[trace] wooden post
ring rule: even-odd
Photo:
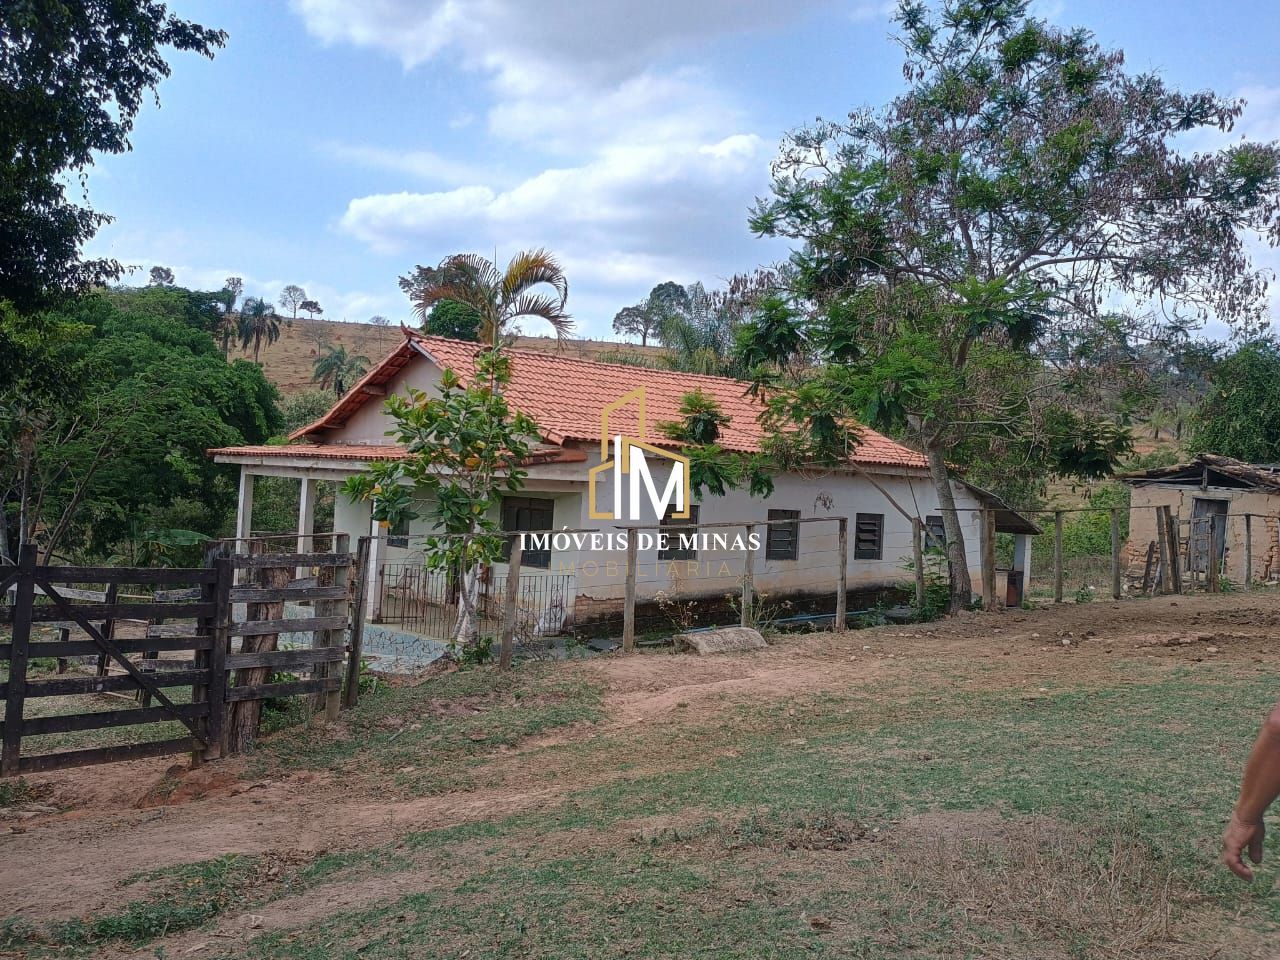
[[[1152,578],[1155,550],[1156,552],[1156,541],[1150,541],[1148,547],[1144,567],[1141,593],[1146,594],[1153,590],[1153,585]]]
[[[0,753],[0,777],[18,773],[22,732],[30,634],[34,601],[34,575],[36,564],[36,550],[33,544],[27,543],[20,548],[13,620],[2,749]]]
[[[367,599],[370,577],[368,568],[371,544],[371,538],[366,535],[358,539],[354,573],[356,578],[354,594],[354,606],[350,614],[351,630],[346,678],[343,693],[343,708],[352,709],[358,704],[360,675],[362,667],[363,634],[366,615]]]
[[[348,588],[350,572],[350,534],[340,533],[334,536],[333,553],[346,556],[346,563],[329,568],[332,586]],[[348,609],[349,596],[345,590],[341,599],[315,600],[314,609],[318,616],[345,616]],[[326,722],[333,722],[338,719],[341,703],[341,689],[336,686],[320,695]],[[315,646],[326,648],[345,646],[346,627],[346,626],[316,632],[313,642]],[[341,675],[342,661],[330,661],[319,666],[313,675],[329,679],[338,679]]]
[[[500,640],[499,670],[506,671],[511,670],[514,652],[514,640],[518,616],[519,584],[522,555],[522,547],[519,534],[512,536],[504,598],[502,630]]]
[[[743,627],[754,627],[754,590],[753,586],[755,551],[750,548],[750,540],[756,528],[754,524],[747,524],[745,528],[747,536],[747,547],[744,563],[744,572],[741,597],[740,624]]]
[[[1209,524],[1207,560],[1207,585],[1209,592],[1216,593],[1220,591],[1220,580],[1221,576],[1219,555],[1218,557],[1216,530],[1217,518],[1210,518]]]
[[[117,600],[119,585],[115,583],[109,583],[105,592],[104,603],[108,610],[114,606]],[[96,675],[102,677],[108,674],[110,662],[110,657],[104,652],[99,655],[96,670]],[[114,639],[115,619],[104,618],[101,629],[103,637],[109,640]]]
[[[995,511],[990,508],[984,508],[982,514],[983,523],[982,528],[981,553],[983,609],[989,611],[996,609],[996,590]]]
[[[833,627],[837,631],[846,630],[847,622],[848,551],[848,517],[839,517],[838,522],[838,582],[834,621]]]
[[[205,755],[206,759],[221,757],[228,706],[226,699],[227,678],[226,661],[230,643],[230,627],[232,620],[232,605],[230,599],[230,591],[235,578],[235,570],[231,558],[224,549],[212,560],[216,576],[214,596],[216,608],[213,623],[212,643],[208,661],[211,674],[208,690],[210,709],[207,728],[208,744]]]
[[[1170,589],[1168,529],[1164,512],[1165,508],[1158,505],[1155,510],[1159,559],[1157,579],[1157,592],[1163,594],[1168,593]]]
[[[637,585],[638,532],[635,528],[626,528],[627,538],[627,552],[623,620],[623,651],[628,654],[634,650],[635,640],[635,612]]]
[[[1170,577],[1172,592],[1180,595],[1183,591],[1183,586],[1181,572],[1180,538],[1180,518],[1174,514],[1171,508],[1165,507],[1168,530]]]
[[[226,754],[239,753],[248,747],[256,737],[261,713],[262,699],[247,699],[234,702],[227,718],[224,738]],[[283,615],[283,600],[259,600],[248,602],[246,620],[251,621],[279,620]],[[264,567],[256,568],[258,586],[269,588],[285,588],[294,575],[293,567]],[[274,651],[277,647],[278,633],[243,636],[240,653],[257,653]],[[270,667],[242,667],[236,670],[235,681],[237,687],[260,686],[268,682]],[[262,543],[250,541],[248,552],[252,555],[263,554]],[[249,567],[250,580],[255,569]]]
[[[1245,552],[1244,575],[1244,589],[1249,591],[1253,579],[1252,572],[1253,551],[1252,546],[1252,533],[1251,514],[1246,513],[1244,517],[1245,523]]]
[[[923,551],[922,544],[923,526],[919,517],[912,517],[912,550],[915,586],[915,601],[918,615],[923,611],[925,603],[925,579],[923,565]]]
[[[1113,506],[1110,510],[1111,560],[1112,594],[1114,600],[1119,600],[1122,595],[1120,532],[1120,519],[1119,508]]]
[[[1056,510],[1054,520],[1054,603],[1063,603],[1064,581],[1063,548],[1063,525],[1064,515],[1062,510]]]

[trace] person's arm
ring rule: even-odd
[[[1242,852],[1247,849],[1250,860],[1256,865],[1262,862],[1265,829],[1263,817],[1267,809],[1280,794],[1280,703],[1272,710],[1260,731],[1246,763],[1239,799],[1223,837],[1222,861],[1235,874],[1245,880],[1253,880],[1253,871],[1244,861]]]

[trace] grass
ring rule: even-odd
[[[430,943],[438,956],[582,958],[752,957],[1203,957],[1238,912],[1249,926],[1272,930],[1280,919],[1270,871],[1251,889],[1235,883],[1214,864],[1216,837],[1254,716],[1274,694],[1275,677],[1185,669],[1162,677],[1092,689],[1062,689],[1029,698],[1005,692],[956,696],[908,695],[896,702],[862,694],[740,709],[713,729],[675,733],[696,738],[704,757],[733,742],[737,754],[579,791],[557,808],[405,838],[396,848],[423,872],[422,892],[333,918],[317,927],[262,936],[246,952],[256,958],[413,957]],[[572,747],[587,754],[610,747],[597,742]]]
[[[600,719],[601,689],[550,664],[524,664],[508,675],[488,669],[462,669],[420,686],[384,687],[374,696],[365,697],[353,712],[344,716],[345,728],[339,736],[315,737],[302,725],[284,729],[265,739],[254,757],[256,771],[307,768],[376,777],[403,796],[426,795],[473,785],[472,769],[492,754],[529,737]]]
[[[389,960],[422,956],[575,960],[619,958],[1017,958],[1028,960],[1274,956],[1280,909],[1273,887],[1280,845],[1271,840],[1260,881],[1248,888],[1215,865],[1217,837],[1256,718],[1275,695],[1276,672],[1253,664],[1156,664],[1126,660],[1103,685],[1060,679],[1021,689],[962,691],[952,674],[924,672],[838,693],[727,706],[712,719],[602,731],[538,752],[548,769],[603,769],[615,774],[543,808],[404,836],[389,845],[295,862],[237,856],[133,878],[139,894],[115,912],[40,931],[0,925],[0,942],[24,943],[23,952],[85,950],[106,943],[138,944],[208,923],[234,904],[239,911],[330,883],[366,885],[369,905],[233,944],[236,957]],[[552,665],[525,665],[508,677],[488,670],[462,670],[422,686],[385,689],[365,700],[337,741],[279,732],[260,748],[255,762],[387,778],[409,795],[472,779],[494,752],[527,737],[600,717],[600,691],[578,674]],[[394,876],[412,894],[379,895]],[[1250,937],[1271,937],[1250,954]]]
[[[373,854],[357,851],[287,858],[277,854],[255,856],[232,855],[139,874],[125,881],[124,900],[133,889],[144,888],[146,893],[127,901],[117,910],[40,927],[14,918],[0,921],[0,950],[21,949],[26,955],[54,955],[117,943],[137,945],[200,927],[227,912],[260,906],[284,896],[298,894],[321,883],[339,880],[343,874],[368,863]],[[380,869],[404,866],[404,859],[378,851]]]

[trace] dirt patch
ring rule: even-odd
[[[138,809],[177,805],[200,799],[231,795],[239,787],[240,779],[233,770],[207,765],[192,769],[187,764],[174,764],[167,769],[161,779],[146,791],[135,804]]]

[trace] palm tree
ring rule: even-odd
[[[370,359],[363,355],[347,353],[345,346],[336,346],[329,345],[326,352],[317,358],[314,364],[313,380],[323,388],[333,387],[337,395],[341,395],[367,371]]]
[[[275,312],[273,305],[263,298],[246,298],[241,310],[238,327],[238,335],[242,350],[247,350],[250,343],[253,343],[253,361],[258,364],[260,349],[264,339],[269,346],[280,337],[280,319]]]
[[[459,254],[448,257],[435,268],[418,266],[413,273],[400,279],[400,286],[409,297],[420,320],[424,321],[433,306],[438,302],[451,301],[472,307],[480,314],[479,341],[495,346],[506,336],[513,334],[513,324],[519,317],[533,317],[547,321],[560,339],[572,332],[573,322],[565,311],[568,289],[567,279],[558,261],[544,249],[516,253],[503,272],[492,262],[476,254]],[[554,294],[530,292],[543,284],[552,288]]]

